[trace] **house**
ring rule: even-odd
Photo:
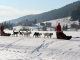
[[[45,23],[40,23],[41,26],[45,26]]]

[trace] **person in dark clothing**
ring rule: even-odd
[[[69,39],[73,37],[71,36],[65,36],[67,35],[63,33],[60,23],[58,23],[58,25],[56,27],[56,33],[57,39]]]

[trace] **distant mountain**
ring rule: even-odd
[[[70,16],[72,11],[80,4],[80,1],[76,1],[78,2],[74,2],[65,6],[58,9],[56,9],[46,12],[40,14],[32,15],[27,15],[16,19],[10,20],[8,20],[12,23],[16,23],[19,22],[23,20],[27,20],[32,21],[36,19],[38,22],[42,22],[52,20],[66,17]]]

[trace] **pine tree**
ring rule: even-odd
[[[33,22],[35,25],[37,22],[36,18]]]

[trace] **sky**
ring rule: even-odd
[[[47,12],[51,10],[57,9],[71,3],[78,1],[79,0],[59,0],[61,1],[57,0],[0,0],[0,22],[2,22],[14,19],[27,15],[34,14],[39,14],[45,12]]]

